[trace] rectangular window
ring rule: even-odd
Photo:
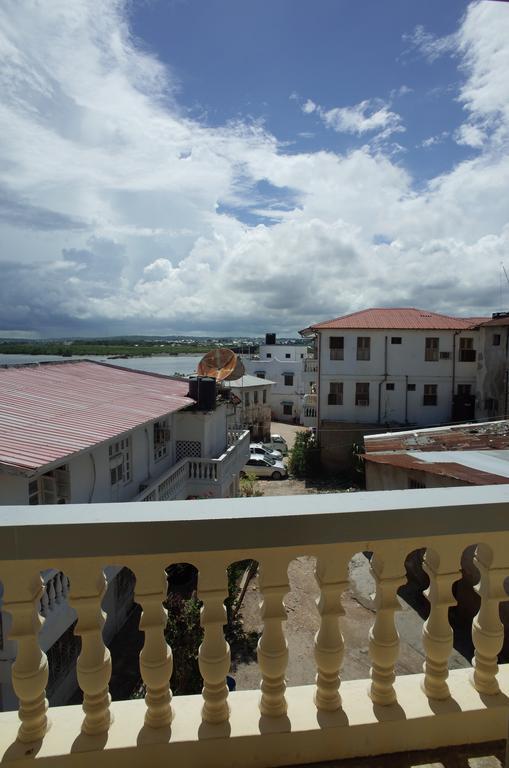
[[[250,401],[249,392],[245,392],[247,393],[244,393],[244,404],[246,407],[250,405]]]
[[[387,382],[386,385],[386,390],[390,391],[394,391],[395,389],[395,385],[396,384]]]
[[[458,384],[457,389],[457,394],[461,396],[470,396],[471,394],[471,385],[469,384]]]
[[[286,359],[290,359],[291,358],[291,354],[289,353],[285,353],[285,357]]]
[[[424,406],[437,406],[437,385],[433,384],[424,384],[423,403]]]
[[[476,352],[474,349],[474,339],[471,337],[460,337],[459,354],[459,362],[475,362],[476,358]]]
[[[486,410],[490,416],[494,416],[498,415],[498,400],[494,398],[486,398],[484,404]]]
[[[266,353],[266,358],[271,358],[272,356],[272,354],[270,353]]]
[[[355,402],[355,406],[369,406],[369,383],[363,383],[356,383]]]
[[[330,337],[329,340],[330,360],[344,360],[344,337]]]
[[[255,390],[253,393],[253,398],[254,404],[258,404],[258,391]]]
[[[293,408],[292,404],[286,403],[284,404],[283,405],[283,414],[291,416],[293,413]]]
[[[448,351],[440,351],[439,356],[440,359],[450,359],[451,357],[451,353]]]
[[[58,504],[70,503],[70,474],[68,465],[62,465],[42,475],[29,483],[29,505]]]
[[[395,344],[400,345],[402,344],[402,337],[391,337],[391,344]]]
[[[370,360],[370,337],[357,337],[357,360]]]
[[[264,388],[262,396],[262,400],[263,404],[266,404],[267,394],[267,392]]]
[[[110,482],[112,486],[116,486],[129,483],[131,480],[130,438],[124,438],[109,445],[109,458]]]
[[[439,357],[439,337],[426,337],[425,342],[425,361],[438,361]]]
[[[416,386],[417,385],[411,383],[407,384],[407,390],[408,392],[412,392],[416,391]]]
[[[154,422],[153,429],[154,460],[155,462],[166,456],[168,443],[170,439],[170,431],[168,427],[168,420],[163,420],[155,423]]]
[[[328,403],[330,405],[343,405],[343,382],[330,382],[329,386]]]
[[[499,334],[493,334],[492,342],[493,346],[499,346],[501,342],[501,335]]]
[[[417,480],[410,478],[409,477],[408,484],[408,488],[411,489],[420,489],[427,488],[425,484]]]
[[[284,385],[287,386],[293,386],[294,376],[293,374],[283,374],[284,378]]]
[[[259,377],[257,378],[265,379],[266,377],[266,372],[264,371],[255,371],[255,376]]]

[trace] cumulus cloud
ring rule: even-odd
[[[474,314],[491,310],[499,265],[509,246],[506,191],[509,186],[509,156],[504,143],[509,124],[506,78],[498,73],[508,37],[506,8],[486,3],[471,5],[456,34],[463,79],[458,96],[465,108],[465,124],[488,132],[479,153],[417,189],[402,163],[393,159],[381,140],[346,152],[291,152],[259,122],[243,120],[212,128],[180,109],[171,73],[131,39],[125,6],[118,0],[80,0],[57,0],[44,5],[28,1],[0,5],[0,159],[3,211],[0,215],[1,238],[0,328],[50,333],[187,332],[261,333],[269,327],[292,333],[314,321],[371,305],[415,304],[446,312]],[[327,110],[308,99],[307,113],[362,140],[402,131],[403,125],[389,103],[371,100]]]

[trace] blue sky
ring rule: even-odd
[[[190,0],[168,3],[160,1],[135,4],[131,18],[133,33],[171,69],[178,82],[177,97],[179,105],[210,125],[219,126],[230,120],[250,118],[263,121],[268,130],[288,145],[287,152],[326,150],[342,153],[364,143],[364,138],[336,132],[326,127],[317,115],[306,115],[300,108],[309,98],[326,109],[354,105],[366,99],[381,98],[402,116],[407,131],[396,138],[407,154],[399,160],[420,180],[444,171],[472,152],[449,139],[429,150],[421,142],[463,123],[463,107],[450,96],[458,89],[458,61],[447,55],[430,64],[407,38],[420,24],[439,39],[455,32],[466,10],[465,0],[362,0],[321,0],[313,3],[302,0],[262,0],[256,3],[245,0]],[[402,85],[411,90],[400,93]]]
[[[509,290],[500,289],[501,264],[508,256],[509,234],[509,3],[486,0],[257,0],[56,0],[42,5],[32,0],[6,0],[0,7],[0,269],[0,335],[86,335],[128,333],[258,334],[270,329],[289,335],[313,322],[370,306],[418,306],[452,314],[485,315],[509,306]]]

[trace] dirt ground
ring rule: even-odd
[[[289,648],[289,661],[287,673],[288,685],[313,684],[316,672],[314,656],[314,638],[319,626],[319,616],[316,604],[319,592],[314,576],[315,559],[307,557],[301,557],[291,562],[288,570],[290,589],[284,601],[287,613],[286,632]],[[346,644],[341,676],[343,680],[369,678],[368,634],[375,617],[372,597],[375,586],[369,570],[369,562],[363,553],[358,553],[352,560],[349,567],[350,587],[343,593],[342,604],[345,614],[341,619],[341,630]],[[396,622],[400,636],[400,654],[396,669],[397,674],[408,674],[420,672],[425,658],[421,640],[423,620],[408,604],[400,600],[401,610],[396,616]],[[259,605],[261,600],[257,575],[249,584],[241,610],[245,630],[261,632],[262,628]],[[264,480],[257,481],[265,495],[290,495],[321,492],[317,484],[294,479],[280,481]],[[239,691],[259,687],[260,675],[257,662],[241,663],[233,672]],[[283,435],[291,448],[297,432],[304,428],[280,423],[273,423],[271,431]],[[451,658],[451,668],[468,666],[467,661],[455,651]]]

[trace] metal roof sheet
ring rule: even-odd
[[[413,455],[405,453],[401,454],[385,454],[365,455],[364,458],[367,462],[387,465],[402,469],[418,471],[443,477],[447,477],[465,482],[471,485],[492,485],[509,483],[509,477],[482,470],[453,461],[427,462]]]
[[[16,470],[30,472],[122,434],[140,425],[181,409],[195,402],[187,396],[188,383],[163,376],[89,361],[62,362],[0,368],[0,465]]]
[[[366,453],[374,453],[404,451],[446,451],[504,449],[509,449],[509,420],[503,421],[455,425],[433,428],[365,436],[364,441]]]
[[[486,321],[490,318],[459,318],[415,308],[370,308],[361,311],[348,314],[344,316],[311,325],[308,329],[304,329],[301,333],[312,330],[339,329],[359,329],[440,330],[463,330],[470,329]]]

